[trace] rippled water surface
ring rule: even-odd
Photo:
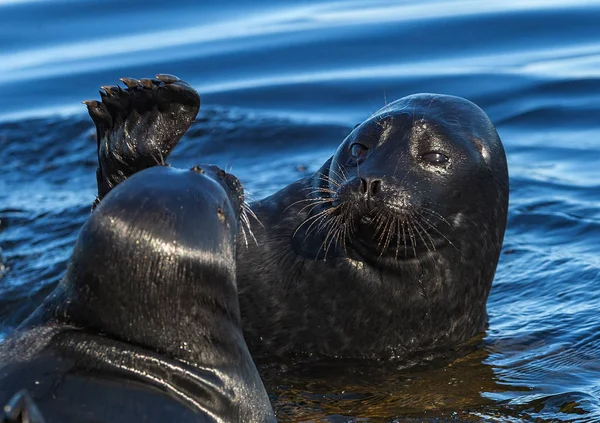
[[[191,82],[202,95],[203,106],[197,121],[171,157],[175,166],[188,166],[200,161],[231,167],[257,199],[320,167],[351,128],[387,102],[414,92],[435,92],[465,96],[483,107],[497,126],[507,151],[511,181],[511,205],[505,244],[489,302],[490,329],[464,351],[410,368],[388,364],[330,363],[319,368],[260,366],[280,421],[334,422],[451,421],[600,421],[600,2],[587,1],[383,1],[291,2],[226,0],[218,2],[81,0],[38,1],[0,0],[0,321],[6,334],[41,301],[62,275],[78,231],[95,196],[95,145],[91,123],[79,101],[97,97],[97,86],[115,83],[120,76],[142,77],[171,72]]]

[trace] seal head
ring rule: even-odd
[[[483,111],[465,99],[448,96],[421,94],[404,98],[388,105],[355,129],[340,146],[329,164],[321,171],[322,179],[312,196],[321,214],[310,221],[324,233],[323,259],[332,244],[350,249],[363,259],[380,268],[398,267],[404,260],[439,254],[438,250],[448,248],[458,250],[465,241],[485,235],[486,243],[497,247],[502,244],[507,208],[507,167],[501,142],[493,126]]]
[[[242,188],[236,178],[213,166],[194,167],[189,171],[160,166],[140,171],[111,190],[95,210],[81,230],[64,279],[40,307],[0,348],[0,400],[5,402],[19,389],[27,389],[47,421],[74,422],[92,418],[97,422],[156,421],[243,421],[256,422],[275,421],[268,398],[242,335],[235,277],[236,238],[244,199]]]

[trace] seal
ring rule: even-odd
[[[466,99],[446,95],[418,94],[400,99],[384,107],[352,131],[329,160],[313,175],[292,184],[271,196],[250,205],[263,226],[256,226],[257,245],[238,251],[238,282],[244,332],[254,357],[276,354],[301,353],[317,356],[360,358],[403,358],[416,353],[454,347],[485,329],[487,322],[486,303],[501,250],[507,218],[508,202],[508,171],[502,143],[491,121],[481,109]]]
[[[500,138],[486,113],[467,99],[439,94],[419,94],[406,97],[387,105],[351,131],[332,157],[313,175],[293,183],[273,195],[249,205],[262,225],[254,225],[252,233],[257,241],[237,250],[237,279],[244,334],[254,358],[301,354],[316,357],[381,358],[402,358],[415,353],[454,347],[485,329],[487,322],[486,303],[501,250],[507,218],[508,200],[508,174],[505,154]],[[155,128],[150,130],[139,117],[138,126],[151,138],[137,141],[157,147],[151,133],[163,133]],[[118,149],[111,154],[121,156]]]
[[[194,167],[190,171],[161,166],[140,171],[107,194],[80,231],[65,277],[50,296],[0,347],[0,400],[12,420],[20,416],[38,416],[33,421],[60,422],[205,422],[275,422],[269,401],[242,334],[235,276],[236,239],[244,196],[238,179],[213,166]]]

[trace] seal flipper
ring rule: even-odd
[[[99,165],[97,171],[98,197],[94,206],[113,188],[131,175],[144,169],[157,165],[164,165],[167,157],[194,120],[200,108],[200,98],[196,91],[188,84],[171,75],[162,74],[153,79],[144,79],[120,78],[127,88],[115,86],[103,86],[100,92],[101,101],[87,100],[83,102],[96,126],[98,145],[98,159]]]
[[[18,391],[3,408],[1,423],[45,423],[45,420],[34,402],[26,390]]]

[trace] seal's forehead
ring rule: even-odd
[[[469,100],[460,97],[438,94],[421,93],[408,96],[395,101],[383,107],[370,117],[367,122],[374,123],[381,136],[381,141],[386,140],[396,130],[402,128],[406,131],[415,126],[427,126],[431,129],[436,128],[450,130],[454,133],[460,133],[466,136],[476,135],[481,138],[486,138],[492,131],[493,125],[483,110]]]
[[[419,118],[424,117],[428,117],[432,118],[444,116],[453,116],[459,113],[462,114],[467,110],[472,113],[479,114],[482,112],[480,108],[469,100],[459,97],[449,95],[428,93],[420,93],[404,97],[386,105],[378,110],[372,117],[380,117],[407,113]]]

